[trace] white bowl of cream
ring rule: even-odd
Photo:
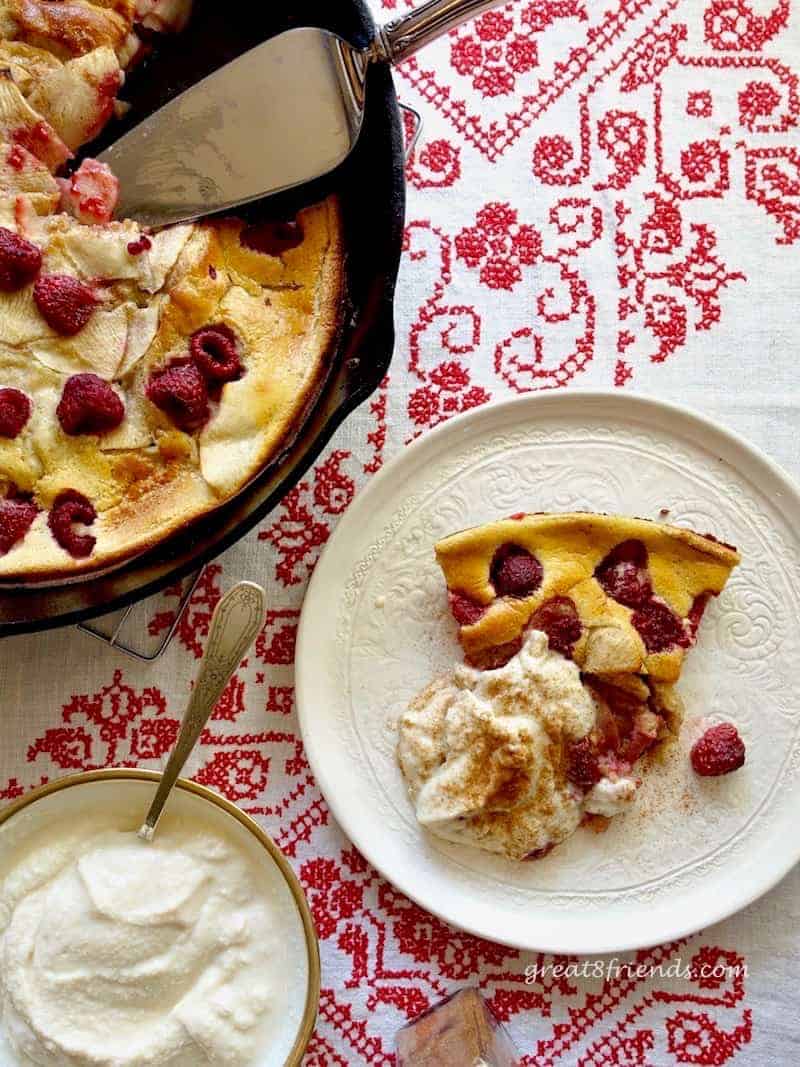
[[[313,1028],[319,996],[319,955],[312,922],[300,885],[273,843],[250,819],[218,795],[184,781],[173,792],[153,843],[144,843],[136,836],[158,775],[117,769],[70,777],[47,786],[0,813],[0,1067],[145,1067],[198,1067],[282,1067],[299,1064]]]

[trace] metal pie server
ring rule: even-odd
[[[355,145],[363,122],[367,71],[373,62],[397,63],[465,20],[506,0],[431,0],[381,28],[369,47],[360,51],[332,33],[312,26],[292,29],[267,40],[185,91],[121,138],[99,157],[119,177],[121,192],[116,215],[154,226],[190,220],[232,208],[325,175],[345,160]]]

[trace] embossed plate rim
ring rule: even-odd
[[[735,913],[772,888],[800,858],[800,834],[784,835],[781,848],[771,845],[768,861],[725,887],[732,892],[720,893],[711,876],[708,891],[682,890],[686,899],[668,914],[651,906],[640,916],[628,915],[615,931],[598,911],[592,923],[577,922],[577,934],[569,928],[569,913],[550,911],[532,899],[536,914],[521,927],[519,910],[496,899],[487,908],[484,888],[477,885],[474,900],[465,899],[462,886],[453,882],[453,893],[442,892],[446,885],[420,886],[403,844],[391,848],[392,831],[377,825],[368,805],[355,802],[359,797],[357,783],[343,789],[342,760],[321,741],[321,731],[315,727],[328,712],[323,688],[338,684],[334,675],[324,670],[324,635],[333,631],[330,622],[332,608],[341,604],[353,571],[364,564],[363,552],[348,549],[348,534],[371,522],[369,516],[396,500],[398,505],[406,499],[405,481],[432,456],[442,463],[442,446],[451,443],[460,449],[483,434],[495,436],[525,420],[533,423],[539,417],[569,418],[579,427],[587,416],[603,416],[639,428],[655,415],[660,434],[672,434],[711,455],[719,455],[737,475],[755,486],[759,471],[777,482],[783,493],[771,504],[788,523],[800,523],[800,490],[787,473],[767,455],[733,431],[702,413],[640,393],[575,388],[530,394],[477,408],[441,424],[388,462],[351,505],[322,554],[306,594],[298,630],[296,661],[296,695],[299,723],[311,768],[335,818],[369,862],[400,891],[441,919],[478,936],[526,950],[587,954],[626,951],[685,936]],[[377,536],[385,530],[386,515],[373,529]],[[418,845],[420,857],[424,846],[422,838]]]

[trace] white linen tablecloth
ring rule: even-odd
[[[313,470],[261,527],[208,568],[173,643],[156,666],[138,665],[72,629],[7,640],[0,646],[0,800],[10,800],[44,780],[85,768],[125,763],[158,768],[182,713],[213,606],[222,589],[244,576],[267,585],[271,611],[256,647],[232,680],[196,755],[193,775],[241,804],[272,832],[304,882],[318,925],[324,962],[320,1021],[306,1061],[314,1065],[391,1065],[395,1029],[453,988],[478,982],[531,1065],[795,1064],[799,1059],[796,982],[800,944],[800,873],[795,869],[777,888],[741,914],[687,940],[622,957],[642,964],[648,975],[629,974],[611,960],[603,974],[554,976],[549,958],[525,955],[452,930],[403,898],[370,869],[334,824],[304,760],[293,704],[293,650],[299,611],[310,572],[344,509],[384,461],[435,424],[470,407],[535,389],[577,385],[640,391],[695,407],[736,429],[799,477],[800,394],[797,383],[800,225],[800,4],[795,0],[519,0],[484,16],[406,62],[396,73],[399,96],[424,114],[424,130],[409,166],[406,246],[397,293],[397,345],[389,379],[342,428]],[[174,593],[146,609],[152,636],[168,626]],[[386,20],[408,7],[405,0],[371,0],[377,19]],[[546,969],[526,984],[525,969],[536,962]],[[715,962],[731,968],[724,977],[707,976]]]

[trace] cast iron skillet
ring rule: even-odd
[[[204,565],[252,529],[303,476],[344,418],[376,389],[388,369],[394,342],[393,297],[400,256],[405,202],[402,129],[389,67],[374,65],[370,71],[364,127],[355,152],[336,173],[302,190],[247,209],[252,218],[291,217],[296,209],[333,191],[339,193],[344,217],[347,296],[342,330],[327,379],[295,440],[254,482],[219,510],[113,572],[57,586],[0,587],[0,636],[36,631],[85,620],[145,598]],[[267,37],[295,25],[321,25],[363,47],[372,39],[376,28],[362,0],[341,0],[336,5],[317,0],[291,0],[291,4],[274,5],[266,0],[195,0],[195,11],[188,28],[176,38],[159,41],[156,53],[128,79],[123,96],[134,105],[127,123],[117,123],[84,153],[98,152],[125,129],[194,82]]]

